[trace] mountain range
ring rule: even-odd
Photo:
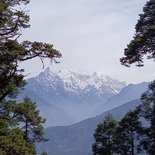
[[[121,82],[115,79],[113,79],[108,76],[101,73],[94,72],[90,74],[86,73],[82,73],[66,70],[55,72],[48,68],[36,77],[31,78],[27,80],[27,84],[24,91],[22,93],[19,98],[21,99],[25,96],[29,97],[33,100],[37,102],[39,108],[42,116],[46,118],[46,126],[69,125],[80,121],[98,114],[97,111],[95,114],[94,110],[96,109],[104,103],[106,103],[108,99],[117,94],[126,86],[125,82]]]
[[[94,111],[92,115],[97,115],[102,113],[111,109],[119,106],[136,99],[140,99],[140,98],[142,94],[142,93],[146,91],[149,83],[147,82],[141,82],[143,83],[135,84],[130,84],[123,88],[120,92],[120,93],[117,94],[108,99],[107,101],[94,110]]]
[[[80,122],[67,126],[65,126],[49,127],[45,129],[46,136],[49,140],[48,142],[39,144],[37,146],[38,154],[45,151],[49,154],[54,155],[89,155],[93,154],[91,149],[94,142],[94,140],[93,135],[97,126],[97,124],[101,123],[105,116],[109,113],[113,115],[113,116],[116,120],[120,120],[125,114],[131,110],[133,110],[136,106],[140,104],[140,97],[142,93],[146,91],[149,83],[145,82],[142,83],[138,84],[131,84],[125,87],[117,94],[108,99],[107,102],[101,105],[99,109],[98,107],[95,111],[97,114],[96,110],[99,110],[99,112],[103,111],[101,114],[94,117],[89,118]],[[106,110],[109,109],[111,110]]]
[[[19,100],[26,96],[37,102],[40,111],[42,116],[47,119],[46,128],[45,130],[46,136],[49,140],[49,141],[45,143],[37,144],[38,155],[45,151],[51,155],[92,155],[91,147],[94,141],[93,134],[98,123],[101,123],[105,116],[109,113],[113,115],[115,119],[119,120],[124,116],[126,112],[135,108],[140,102],[140,97],[142,93],[146,91],[149,83],[148,82],[144,82],[137,84],[130,84],[126,86],[125,82],[121,82],[106,75],[99,73],[80,73],[67,70],[57,72],[53,72],[49,67],[47,69],[35,77],[31,78],[27,80],[27,84],[23,92],[19,95]]]
[[[93,135],[97,126],[97,124],[101,123],[104,118],[108,113],[112,114],[115,119],[118,120],[122,118],[129,110],[133,110],[136,106],[140,104],[140,100],[137,99],[122,105],[118,107],[103,113],[102,114],[92,118],[87,119],[78,123],[68,126],[63,126],[65,127],[60,126],[56,127],[50,127],[45,130],[46,136],[49,140],[48,142],[38,144],[37,147],[38,153],[39,155],[43,152],[45,151],[46,152],[50,155],[92,155],[92,150],[91,150],[94,140]]]

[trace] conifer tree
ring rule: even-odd
[[[19,128],[11,129],[7,128],[3,129],[1,127],[0,132],[0,155],[35,155],[36,153],[34,146],[29,143],[30,144],[27,144],[24,138],[24,132]]]
[[[26,143],[24,131],[20,128],[18,126],[19,122],[17,116],[14,112],[17,103],[15,102],[17,101],[7,101],[0,104],[0,154],[3,155],[26,155],[24,154],[34,155],[35,153],[35,148],[33,144],[27,143]]]
[[[155,151],[155,79],[149,86],[147,91],[146,92],[142,94],[141,99],[142,104],[138,107],[136,108],[140,110],[140,116],[145,118],[148,122],[149,126],[144,128],[143,132],[143,136],[142,145],[143,145],[145,150],[151,155],[154,155]]]
[[[114,135],[117,124],[116,120],[114,119],[113,118],[111,114],[108,114],[105,118],[102,123],[98,124],[98,125],[94,134],[95,142],[92,147],[93,155],[112,155],[114,152],[115,147],[114,146]]]
[[[131,64],[136,63],[137,66],[143,66],[143,60],[144,56],[147,56],[148,59],[152,59],[155,60],[155,0],[148,0],[146,4],[143,9],[144,14],[140,14],[140,18],[135,26],[136,32],[132,40],[127,47],[124,52],[125,57],[122,57],[120,60],[122,64],[126,66],[130,66]]]
[[[28,98],[26,97],[22,103],[17,104],[14,111],[14,115],[18,122],[18,126],[22,127],[22,128],[24,132],[24,136],[27,143],[34,144],[36,142],[46,141],[45,137],[44,139],[43,124],[45,123],[45,119],[42,118],[39,114],[39,110],[37,110],[37,106],[35,102],[33,102]]]
[[[129,44],[125,50],[124,53],[125,56],[120,59],[122,65],[128,66],[128,68],[131,64],[136,63],[137,66],[143,66],[145,55],[148,59],[152,59],[155,60],[155,0],[149,0],[143,8],[143,14],[140,14],[140,18],[135,26],[136,32],[133,39]],[[142,100],[142,104],[139,108],[138,106],[137,109],[140,109],[143,117],[150,122],[150,127],[148,128],[144,128],[143,131],[143,139],[142,143],[144,147],[144,148],[150,155],[154,155],[155,151],[155,95],[154,91],[155,85],[153,80],[152,85],[151,83],[147,92],[143,94],[141,100]]]
[[[18,92],[18,88],[24,86],[24,82],[23,78],[24,78],[23,74],[22,74],[24,70],[22,69],[18,69],[19,62],[22,62],[33,58],[38,57],[43,61],[42,59],[44,58],[48,58],[53,59],[57,57],[61,57],[61,56],[60,52],[54,49],[53,45],[45,43],[37,42],[25,41],[21,42],[17,41],[21,34],[21,29],[24,28],[24,29],[29,27],[29,16],[22,10],[17,10],[17,7],[18,9],[20,5],[26,4],[25,5],[29,3],[29,0],[0,0],[0,54],[0,102],[4,100],[6,96],[11,95],[15,95],[15,92]]]
[[[135,110],[136,111],[131,111],[126,114],[118,123],[117,129],[116,130],[115,137],[116,153],[123,155],[134,155],[140,153],[141,149],[139,146],[140,146],[140,135],[142,128],[142,124],[139,120],[139,112]]]
[[[34,146],[34,142],[43,140],[42,126],[43,120],[39,115],[36,109],[36,105],[30,101],[25,100],[23,103],[19,104],[15,101],[20,89],[24,87],[25,83],[23,72],[24,72],[24,69],[19,69],[19,63],[28,60],[39,57],[42,63],[44,58],[48,58],[57,62],[55,58],[61,58],[61,53],[52,47],[54,46],[50,44],[34,41],[35,42],[27,41],[19,42],[19,38],[21,35],[22,29],[30,28],[29,21],[29,16],[25,10],[21,8],[26,6],[29,2],[29,0],[0,0],[0,125],[0,154],[5,155],[26,155],[24,154],[32,155],[36,154]],[[30,114],[25,112],[30,104],[32,108],[31,113],[33,110],[34,114],[30,116]],[[25,125],[23,130],[20,125],[21,121]],[[16,107],[19,107],[18,112]],[[30,135],[28,131],[31,131]],[[36,116],[36,119],[33,118]]]

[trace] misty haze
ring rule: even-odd
[[[48,0],[44,1],[30,0],[0,0],[0,155],[155,155],[155,82],[154,78],[155,72],[154,68],[155,54],[155,0],[94,0],[63,0]]]

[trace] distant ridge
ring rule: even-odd
[[[91,118],[85,120],[70,126],[62,127],[50,127],[45,130],[46,131],[46,135],[49,140],[47,143],[37,145],[38,153],[45,151],[49,154],[54,155],[92,155],[91,148],[93,141],[94,141],[93,136],[96,127],[98,123],[101,123],[105,116],[109,113],[111,113],[114,117],[114,118],[118,120],[122,118],[129,110],[133,110],[136,106],[140,104],[140,100],[137,99],[122,105],[109,111],[105,112],[102,114],[98,116]]]
[[[108,99],[108,100],[97,108],[96,108],[92,114],[92,116],[94,115],[98,115],[104,112],[105,111],[106,111],[119,106],[125,103],[136,99],[140,99],[140,98],[142,94],[143,93],[147,90],[149,82],[141,82],[143,83],[135,84],[130,84],[123,88],[120,92],[120,93],[117,94]]]
[[[90,74],[86,73],[82,73],[66,70],[59,71],[57,72],[53,71],[49,68],[42,72],[37,76],[33,78],[28,79],[26,87],[24,91],[21,96],[28,96],[38,103],[39,108],[42,114],[47,120],[46,126],[68,125],[85,119],[89,117],[92,112],[99,106],[107,101],[111,97],[119,93],[122,88],[126,86],[125,82],[121,82],[108,76],[101,73],[94,72]]]

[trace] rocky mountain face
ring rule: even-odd
[[[27,80],[27,84],[25,89],[22,93],[19,98],[22,98],[23,96],[27,96],[31,98],[38,103],[38,106],[42,114],[47,120],[46,126],[68,125],[85,119],[90,117],[94,110],[101,105],[107,101],[108,99],[117,94],[125,87],[125,83],[111,78],[109,76],[99,73],[94,73],[90,74],[84,73],[80,73],[66,70],[57,72],[53,72],[49,67],[46,70],[35,77]]]

